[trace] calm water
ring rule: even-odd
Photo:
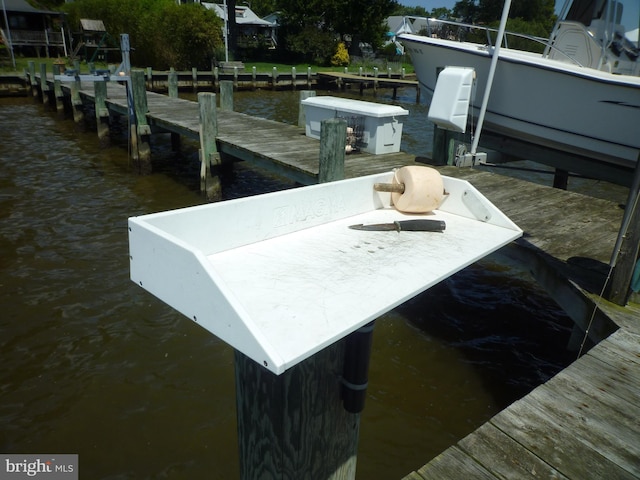
[[[29,99],[0,99],[0,425],[0,453],[78,453],[82,479],[238,479],[232,349],[133,284],[128,277],[127,216],[200,204],[195,144],[185,144],[179,153],[171,152],[168,137],[153,138],[154,174],[143,177],[130,173],[122,127],[110,146],[100,146],[93,131],[78,131],[71,120],[63,120]],[[362,417],[358,469],[359,479],[398,479],[418,467],[553,374],[573,357],[563,350],[570,333],[568,320],[520,269],[495,254],[384,316],[376,324],[368,401]],[[297,93],[252,92],[236,95],[236,110],[292,123],[297,119]],[[223,180],[224,195],[229,198],[291,187],[287,182],[239,164]],[[402,148],[421,155],[430,150],[430,129],[419,115],[427,106],[413,104],[413,91],[398,100],[412,112],[406,124]]]

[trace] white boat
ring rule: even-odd
[[[573,163],[571,171],[580,172],[580,161],[624,170],[635,168],[640,150],[640,70],[638,42],[638,29],[640,21],[640,1],[582,0],[568,0],[560,12],[559,19],[549,39],[533,39],[544,43],[544,52],[537,53],[501,46],[483,128],[497,134],[576,155],[580,160]],[[476,95],[472,102],[472,113],[477,118],[490,67],[493,46],[451,38],[455,22],[432,19],[420,19],[425,26],[419,34],[407,33],[399,36],[411,58],[422,90],[428,97],[433,94],[439,72],[446,66],[472,67],[477,75]],[[408,17],[407,26],[420,23],[415,17]],[[479,27],[462,25],[467,33]],[[507,34],[505,42],[515,38]]]

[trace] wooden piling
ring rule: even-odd
[[[40,90],[42,98],[42,102],[45,106],[49,104],[49,89],[47,81],[47,65],[44,63],[40,63]]]
[[[178,79],[177,74],[172,66],[168,75],[168,96],[172,98],[178,98]]]
[[[234,101],[233,97],[234,87],[234,82],[226,80],[220,82],[220,109],[224,111],[234,111]]]
[[[344,179],[345,146],[346,142],[346,131],[347,125],[345,119],[331,118],[321,122],[320,146],[319,161],[319,183],[334,181]]]
[[[147,67],[146,72],[147,87],[149,90],[153,90],[154,86],[153,79],[153,72],[152,67]]]
[[[82,100],[80,96],[81,85],[81,81],[77,77],[70,85],[71,106],[73,117],[74,122],[77,124],[81,124],[84,119],[84,113],[82,108],[83,104]]]
[[[306,127],[306,115],[304,106],[302,105],[302,101],[308,98],[316,96],[316,92],[311,90],[302,90],[299,94],[299,107],[298,126],[304,128]]]
[[[178,98],[178,78],[173,66],[168,74],[168,96],[171,98]],[[171,146],[173,151],[179,151],[181,146],[181,136],[177,133],[171,131]]]
[[[32,96],[36,97],[37,95],[38,97],[38,86],[37,82],[35,66],[35,62],[33,61],[28,61],[28,69],[29,81],[31,86]]]
[[[95,107],[95,111],[97,131],[98,137],[100,141],[108,140],[109,135],[109,112],[106,105],[107,93],[107,84],[103,81],[94,81]]]
[[[136,128],[132,135],[132,143],[135,136],[135,144],[132,144],[132,151],[134,162],[140,173],[146,174],[151,172],[150,144],[150,137],[151,131],[146,116],[148,109],[146,93],[145,76],[145,71],[137,69],[131,71],[131,83],[135,120],[132,126]]]
[[[58,114],[64,114],[64,95],[62,90],[61,81],[54,77],[62,74],[62,66],[59,64],[53,64],[54,78],[53,84],[55,103]]]
[[[201,170],[200,174],[201,182],[201,191],[205,193],[208,200],[215,201],[221,199],[221,187],[217,169],[220,164],[220,157],[217,150],[216,139],[218,131],[216,107],[216,94],[207,92],[202,92],[197,95],[198,99],[200,126],[200,152]]]
[[[198,87],[198,76],[197,69],[198,68],[194,67],[192,69],[192,86],[194,94],[196,91],[197,93]]]
[[[346,412],[341,403],[341,386],[339,374],[343,371],[345,343],[344,338],[277,376],[239,352],[235,352],[235,368],[239,450],[241,480],[250,480],[265,478],[276,480],[314,479],[333,480],[351,480],[355,478],[360,415]]]
[[[433,143],[432,160],[435,165],[455,165],[456,147],[458,144],[463,143],[464,138],[462,133],[454,132],[434,126],[433,137]]]
[[[373,87],[374,95],[377,94],[378,86],[379,85],[378,78],[378,74],[379,70],[377,66],[373,68],[374,72],[374,76]]]

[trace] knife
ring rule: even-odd
[[[446,226],[445,222],[441,220],[423,219],[418,219],[416,220],[411,220],[395,221],[391,223],[373,224],[358,224],[349,226],[350,229],[369,231],[412,231],[435,232],[441,232],[445,230]]]

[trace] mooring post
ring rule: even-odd
[[[298,126],[304,128],[306,127],[306,117],[305,108],[302,101],[308,98],[316,96],[316,91],[310,90],[302,90],[299,94],[299,107]]]
[[[220,109],[224,111],[234,111],[234,81],[224,80],[220,82]]]
[[[96,122],[98,138],[100,141],[108,139],[109,135],[109,111],[106,105],[107,93],[107,83],[104,81],[94,81],[95,109]]]
[[[168,76],[168,96],[171,98],[178,98],[178,81],[177,74],[174,69],[175,68],[171,67]]]
[[[148,111],[145,80],[145,73],[142,69],[131,70],[131,81],[135,121],[133,126],[136,132],[132,132],[132,144],[135,140],[136,143],[132,145],[133,159],[140,173],[146,174],[151,172],[150,143],[150,136],[151,132],[146,115]]]
[[[208,92],[200,92],[198,96],[200,128],[200,153],[201,169],[200,173],[201,183],[201,191],[205,193],[208,200],[215,201],[221,199],[221,186],[220,181],[216,167],[220,165],[220,157],[217,150],[216,140],[218,128],[217,125],[216,94]]]
[[[434,165],[455,165],[456,145],[463,143],[463,134],[440,128],[434,125],[433,136],[432,160]]]
[[[295,66],[292,66],[291,71],[291,80],[292,90],[296,90],[296,77],[297,73],[296,68]]]
[[[215,92],[216,89],[216,86],[219,85],[219,68],[220,67],[216,66],[214,67],[213,68],[212,87],[212,88]]]
[[[346,120],[338,118],[332,118],[321,121],[319,164],[318,182],[321,183],[344,179],[345,148],[346,144],[346,135],[347,127]]]
[[[277,67],[274,66],[272,69],[272,86],[273,90],[276,90],[278,79],[278,74]]]
[[[59,64],[53,64],[54,80],[53,84],[55,101],[56,107],[58,114],[64,114],[64,95],[62,90],[61,81],[55,78],[57,75],[61,75],[62,71],[62,66]]]
[[[178,81],[177,74],[172,66],[168,73],[168,77],[167,81],[168,87],[168,96],[171,98],[178,98]],[[171,131],[171,145],[173,151],[178,151],[181,146],[181,138],[179,134]]]
[[[32,96],[36,97],[38,94],[38,88],[37,90],[38,85],[36,77],[35,61],[28,61],[28,69],[29,79],[32,91]]]
[[[378,75],[379,71],[378,67],[373,67],[374,75],[374,80],[373,85],[374,95],[377,94],[378,86]]]
[[[71,105],[73,115],[73,119],[76,124],[82,123],[84,119],[84,114],[82,108],[83,104],[82,100],[80,96],[81,84],[79,77],[77,77],[74,81],[70,83],[70,87]]]
[[[196,91],[197,93],[198,87],[198,72],[196,67],[192,67],[192,86],[194,94]]]
[[[254,91],[257,87],[257,70],[256,66],[253,66],[252,69],[252,88]]]
[[[49,89],[47,81],[47,65],[44,63],[40,63],[40,89],[42,97],[42,102],[45,106],[49,104]]]
[[[146,75],[147,85],[149,90],[153,90],[154,85],[153,82],[153,72],[152,67],[147,67],[146,70]]]

